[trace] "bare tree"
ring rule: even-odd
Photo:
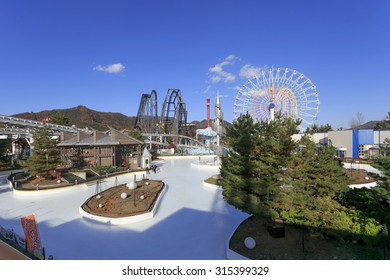
[[[355,117],[351,120],[350,125],[352,129],[357,127],[363,124],[364,124],[364,123],[366,119],[363,113],[361,112],[357,112]]]

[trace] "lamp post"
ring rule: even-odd
[[[43,150],[45,151],[46,163],[46,171],[48,171],[48,157],[49,159],[48,149]]]
[[[351,173],[351,177],[352,179],[352,175],[353,167],[352,169],[353,164],[353,160],[351,157],[351,168],[350,169]]]

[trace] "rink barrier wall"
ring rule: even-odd
[[[220,169],[220,165],[210,165],[194,163],[192,163],[190,164],[192,168],[204,169],[213,170],[219,171]]]
[[[10,182],[10,187],[13,191],[16,196],[20,196],[27,197],[29,196],[33,197],[38,195],[53,194],[61,193],[77,189],[81,187],[88,188],[96,186],[97,180],[92,181],[79,184],[63,186],[55,187],[46,187],[42,186],[38,189],[19,189],[13,188],[12,182]],[[129,176],[128,181],[132,179],[135,174],[136,176],[136,180],[141,180],[145,174],[146,176],[146,171],[139,171],[135,172],[125,173],[124,174],[113,176],[106,178],[102,178],[102,182],[105,184],[111,180],[115,183],[115,178],[125,178]]]
[[[377,186],[377,182],[371,182],[371,183],[355,184],[353,184],[349,185],[349,188],[372,188]]]
[[[244,256],[230,249],[230,248],[229,244],[232,237],[236,231],[240,226],[240,225],[248,219],[251,217],[248,217],[239,224],[232,232],[226,242],[226,258],[229,260],[251,260],[251,259]]]
[[[204,181],[202,183],[204,187],[208,189],[217,190],[221,189],[221,186],[219,185],[211,184]]]
[[[115,218],[109,217],[105,217],[91,214],[85,211],[80,207],[79,210],[80,215],[85,218],[91,220],[107,224],[116,225],[120,225],[139,222],[153,218],[157,212],[160,203],[164,195],[167,190],[168,186],[166,183],[163,189],[160,193],[151,211],[143,214],[126,217]]]

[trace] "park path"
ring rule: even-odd
[[[129,260],[133,259],[144,260],[153,259],[162,260],[211,259],[220,260],[226,258],[226,247],[227,241],[234,230],[249,215],[224,202],[221,189],[211,189],[203,187],[203,180],[219,172],[218,166],[212,169],[191,167],[191,163],[199,162],[198,157],[182,157],[180,158],[166,158],[162,161],[156,162],[158,169],[156,173],[147,174],[150,179],[161,179],[167,184],[167,190],[154,218],[149,220],[120,226],[100,223],[82,218],[79,213],[79,207],[91,196],[97,191],[95,185],[81,185],[73,188],[51,191],[29,195],[19,195],[6,188],[8,186],[0,186],[0,225],[5,228],[12,229],[19,235],[23,236],[20,220],[22,216],[34,213],[37,219],[41,242],[46,251],[46,255],[52,255],[54,259],[67,260]],[[116,177],[119,184],[129,182],[135,176],[130,174]],[[115,185],[115,178],[104,178],[103,189]]]
[[[30,258],[29,258],[12,247],[4,242],[0,240],[0,260],[30,260]]]

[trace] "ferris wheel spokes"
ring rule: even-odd
[[[271,118],[274,112],[278,111],[291,117],[301,119],[303,124],[311,124],[311,120],[316,119],[316,116],[319,111],[319,95],[311,80],[301,73],[297,71],[286,68],[273,68],[262,70],[259,75],[247,80],[239,91],[234,103],[234,115],[236,119],[241,114],[247,112],[252,115],[255,119],[264,120]]]

